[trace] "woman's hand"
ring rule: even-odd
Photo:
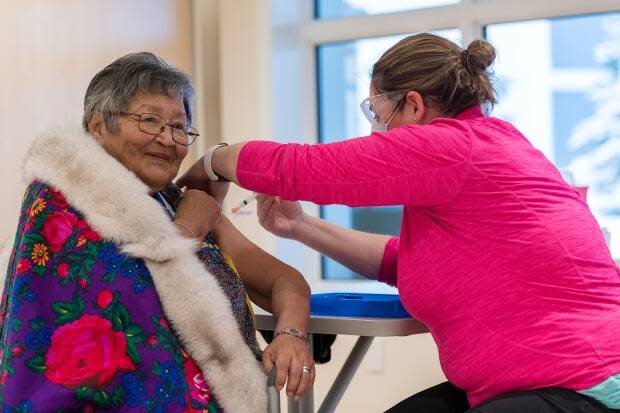
[[[220,206],[222,205],[229,189],[230,183],[225,181],[221,182],[217,181],[208,181],[206,192],[216,199]]]
[[[280,391],[286,382],[286,390],[288,397],[293,397],[297,400],[312,387],[315,379],[315,370],[313,358],[309,350],[307,343],[300,338],[285,334],[280,334],[274,338],[270,344],[266,347],[263,353],[263,367],[265,374],[269,373],[275,365],[277,370],[275,382],[276,388]],[[308,371],[304,371],[303,367],[307,367]]]
[[[176,184],[181,188],[187,187],[189,189],[195,189],[200,190],[209,194],[212,196],[222,205],[229,189],[230,183],[226,181],[210,181],[204,169],[202,158],[198,161],[177,180]]]
[[[247,238],[224,216],[214,232],[221,251],[227,253],[235,263],[246,290],[252,302],[273,315],[278,322],[276,332],[288,327],[294,327],[301,332],[307,331],[309,316],[310,288],[304,278],[298,271],[265,252]],[[279,334],[263,352],[263,366],[265,374],[269,374],[275,365],[277,369],[275,385],[280,391],[287,382],[287,393],[294,397],[299,397],[313,385],[315,375],[313,359],[309,351],[307,343],[301,338],[285,334]],[[304,372],[303,366],[308,368],[308,372]]]
[[[259,195],[257,199],[257,214],[261,225],[270,232],[278,236],[286,238],[294,238],[298,228],[304,223],[306,216],[299,202],[284,201],[277,197],[263,195]]]
[[[221,211],[221,206],[215,198],[203,191],[195,189],[187,189],[178,205],[175,216],[173,221],[186,236],[201,240],[210,232],[215,228],[220,221],[222,216]]]

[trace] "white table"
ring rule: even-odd
[[[308,327],[308,341],[312,344],[312,333],[355,335],[359,337],[319,409],[317,413],[330,413],[334,412],[345,391],[356,372],[361,362],[375,337],[404,336],[429,332],[427,327],[415,319],[409,318],[376,318],[321,316],[311,315]],[[288,403],[288,413],[314,413],[314,403],[312,389],[302,399],[297,402],[289,398]],[[275,324],[272,315],[263,313],[256,313],[257,328],[261,330],[274,330]]]

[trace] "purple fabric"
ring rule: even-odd
[[[200,370],[184,350],[165,316],[148,270],[142,260],[122,254],[114,243],[103,239],[89,227],[81,214],[66,203],[62,195],[44,183],[34,183],[28,189],[24,200],[2,300],[2,315],[0,381],[0,401],[5,411],[35,412],[54,411],[140,411],[163,412],[221,411],[211,394]]]

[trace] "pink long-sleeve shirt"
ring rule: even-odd
[[[555,167],[522,134],[507,122],[483,115],[478,107],[471,107],[454,118],[434,119],[428,126],[411,125],[372,135],[329,144],[309,145],[250,142],[241,151],[236,172],[242,187],[291,200],[306,200],[321,204],[343,204],[351,206],[404,205],[400,238],[387,242],[378,279],[397,286],[402,302],[410,314],[427,325],[437,343],[442,369],[449,380],[467,392],[472,406],[504,392],[554,386],[577,390],[587,389],[620,372],[620,276],[595,219],[576,191],[566,184]]]

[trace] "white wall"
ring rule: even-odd
[[[205,131],[206,138],[202,142],[202,151],[218,142],[235,143],[259,137],[271,137],[271,70],[269,10],[267,0],[238,0],[230,1],[208,0],[193,0],[195,78],[197,89],[197,108],[203,113],[198,121],[201,129]],[[233,223],[251,240],[269,252],[274,252],[274,238],[260,227],[254,214],[250,216],[230,216]],[[223,208],[227,211],[251,193],[232,185]],[[247,211],[255,210],[252,205]]]
[[[0,0],[0,54],[2,61],[0,65],[0,174],[3,186],[0,198],[0,242],[12,237],[16,226],[19,207],[25,186],[21,179],[20,168],[22,157],[34,136],[49,127],[70,122],[79,126],[82,113],[82,101],[88,83],[94,74],[115,59],[129,52],[142,51],[153,51],[169,62],[191,73],[192,67],[190,0],[108,0],[104,1],[64,0]]]

